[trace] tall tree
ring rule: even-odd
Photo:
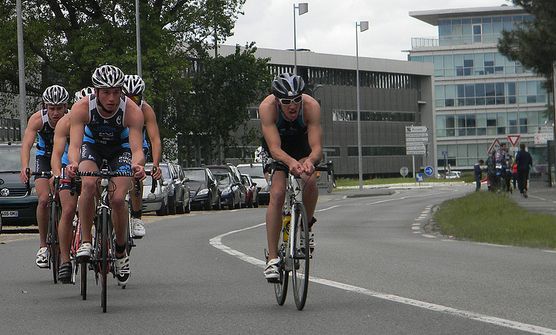
[[[136,73],[135,30],[135,0],[23,0],[24,39],[27,86],[27,94],[39,96],[45,87],[55,83],[62,84],[72,92],[90,84],[90,76],[95,67],[109,63],[119,66],[127,73]],[[231,30],[245,0],[198,0],[194,1],[174,0],[140,0],[143,76],[148,86],[147,95],[161,119],[165,119],[167,113],[171,113],[171,96],[179,86],[188,92],[188,81],[185,75],[189,66],[189,59],[196,52],[205,48],[209,42],[213,42],[214,30],[218,30],[216,36],[223,40],[231,34]],[[16,15],[15,6],[16,0],[0,1],[0,17],[4,20],[0,32],[0,93],[17,93],[17,47],[15,29]]]
[[[520,26],[516,27],[511,31],[503,31],[502,36],[498,44],[499,51],[510,59],[521,63],[527,68],[531,69],[538,74],[545,76],[550,81],[547,87],[551,92],[553,89],[551,84],[553,74],[552,65],[556,58],[556,14],[556,2],[553,0],[512,0],[514,4],[522,7],[528,13],[533,15],[534,19],[530,21],[526,21]]]
[[[177,117],[176,124],[180,125],[177,130],[183,134],[190,134],[195,147],[203,146],[206,161],[218,161],[218,150],[236,146],[232,132],[247,122],[248,118],[247,107],[256,103],[269,89],[271,77],[267,67],[268,59],[260,59],[255,57],[256,48],[253,43],[242,49],[238,45],[232,55],[212,57],[207,53],[200,57],[199,70],[193,78],[192,86],[194,90],[177,104],[179,110],[190,110],[190,113],[180,113]]]

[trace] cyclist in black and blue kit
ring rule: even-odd
[[[285,73],[276,77],[272,83],[272,94],[266,97],[260,105],[259,112],[264,140],[263,147],[270,155],[273,160],[280,161],[287,165],[289,171],[284,171],[276,168],[271,178],[270,199],[266,215],[267,238],[269,255],[267,265],[264,271],[265,278],[270,282],[276,282],[279,278],[279,271],[278,242],[281,226],[281,214],[285,198],[287,172],[301,177],[305,183],[303,197],[303,202],[307,211],[307,216],[312,218],[318,197],[316,182],[315,166],[320,162],[322,155],[322,131],[320,123],[320,107],[317,101],[308,95],[302,93],[305,85],[301,76]],[[314,236],[312,231],[308,243],[311,251],[314,247]],[[314,223],[314,218],[310,224]]]
[[[161,179],[161,171],[158,167],[161,159],[161,154],[162,150],[159,130],[155,113],[152,107],[143,99],[143,95],[145,88],[145,84],[142,78],[137,75],[125,75],[123,88],[123,92],[126,96],[137,104],[143,113],[145,124],[143,134],[143,151],[147,159],[149,151],[149,146],[145,135],[148,135],[149,141],[151,145],[151,152],[153,167],[157,167],[153,171],[152,177],[156,180]],[[141,219],[142,215],[142,183],[141,183],[139,195],[135,191],[130,192],[131,206],[131,230],[134,238],[142,238],[145,234],[145,230],[143,222]]]
[[[29,119],[22,142],[21,153],[21,167],[20,178],[23,183],[28,182],[28,177],[26,171],[29,166],[30,155],[30,151],[36,137],[38,137],[35,168],[35,172],[51,172],[51,166],[50,162],[52,153],[54,130],[58,121],[62,118],[67,111],[67,103],[69,99],[69,95],[67,91],[64,87],[57,85],[52,85],[43,92],[43,109],[33,114]],[[38,198],[38,204],[36,214],[40,240],[40,247],[36,256],[36,263],[39,268],[48,268],[48,259],[46,237],[49,217],[48,208],[48,198],[50,187],[48,177],[35,177],[35,187]]]
[[[76,102],[72,108],[69,155],[68,176],[73,177],[78,169],[83,172],[98,171],[106,160],[111,171],[133,172],[135,178],[143,179],[145,175],[144,168],[145,159],[142,149],[142,132],[144,121],[142,113],[136,104],[122,95],[124,75],[120,69],[111,65],[103,65],[95,70],[92,76],[92,81],[95,93]],[[115,274],[120,285],[126,284],[130,274],[129,257],[126,252],[128,211],[125,200],[131,181],[130,177],[116,177],[112,180],[110,203],[112,211],[112,220],[116,236],[115,251]],[[87,261],[91,255],[91,230],[94,214],[94,198],[97,191],[96,177],[83,177],[81,194],[79,200],[79,218],[83,228],[82,237],[83,242],[76,255],[78,261]]]

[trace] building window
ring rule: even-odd
[[[386,121],[395,122],[415,122],[415,112],[397,111],[370,111],[366,110],[364,111],[360,111],[361,115],[361,121],[375,121],[382,122]],[[351,110],[334,110],[332,114],[333,121],[342,122],[357,121],[357,111]]]
[[[329,157],[340,157],[341,155],[340,147],[331,146],[327,146],[323,148],[323,152],[325,152],[328,158]]]
[[[360,149],[362,149],[362,156],[368,157],[369,156],[405,156],[406,154],[404,146],[364,146]],[[358,157],[358,146],[348,146],[348,157]]]

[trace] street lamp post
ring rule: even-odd
[[[298,9],[299,16],[300,15],[302,15],[308,12],[308,3],[299,3],[298,5],[294,4],[293,7],[293,14],[294,42],[294,74],[297,74],[297,54],[296,35],[296,19],[295,10]]]
[[[17,35],[18,55],[19,89],[19,107],[20,129],[21,140],[23,140],[25,130],[26,126],[26,98],[25,75],[24,56],[23,35],[22,12],[22,7],[21,0],[16,0],[17,24]]]
[[[142,76],[142,63],[141,54],[140,33],[140,23],[139,4],[139,0],[135,0],[136,10],[136,35],[137,67],[137,73],[141,78]]]
[[[369,25],[369,21],[357,21],[356,24],[356,87],[357,111],[357,132],[358,154],[358,163],[359,185],[359,190],[363,190],[362,164],[362,155],[361,132],[361,124],[360,101],[360,89],[359,70],[358,31],[358,27],[362,33],[368,29]]]

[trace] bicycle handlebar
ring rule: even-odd
[[[51,171],[31,172],[30,168],[26,168],[25,173],[27,177],[27,181],[25,183],[26,190],[28,194],[31,192],[30,181],[30,177],[33,176],[50,178],[52,177],[52,173]]]
[[[84,171],[86,172],[77,171],[75,175],[77,176],[92,177],[102,177],[106,178],[117,177],[133,177],[133,173],[132,172],[110,171],[105,170],[101,170],[99,171]]]

